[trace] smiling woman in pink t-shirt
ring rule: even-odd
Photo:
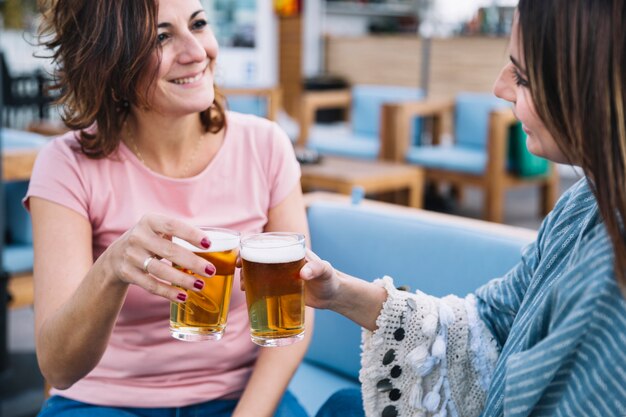
[[[40,416],[101,415],[105,416],[202,414],[230,416],[295,416],[306,415],[286,388],[308,345],[308,340],[280,349],[260,349],[250,342],[245,299],[236,275],[225,334],[219,342],[181,343],[169,336],[169,302],[184,302],[188,292],[199,290],[216,271],[212,264],[170,241],[176,235],[202,250],[211,244],[196,224],[223,227],[246,233],[266,231],[291,231],[308,234],[300,184],[300,171],[289,139],[275,124],[264,119],[225,111],[216,96],[213,77],[218,47],[199,0],[71,1],[55,1],[44,22],[45,41],[56,57],[58,85],[66,123],[73,131],[52,141],[38,156],[25,202],[32,214],[35,248],[35,316],[37,356],[43,374],[53,388]],[[197,280],[170,266],[170,261],[206,278]],[[169,262],[148,261],[152,256]]]

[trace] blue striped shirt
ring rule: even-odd
[[[540,228],[537,241],[524,250],[522,261],[504,277],[490,282],[476,291],[479,315],[500,345],[501,350],[487,396],[483,417],[560,416],[626,416],[626,302],[614,275],[614,256],[611,243],[600,216],[596,200],[583,178],[564,194]]]

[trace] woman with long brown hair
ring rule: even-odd
[[[289,139],[275,124],[261,118],[225,111],[215,90],[213,77],[219,48],[199,0],[56,0],[48,2],[42,39],[53,55],[64,120],[73,131],[57,138],[42,150],[36,163],[25,202],[32,215],[34,235],[35,320],[37,357],[44,377],[53,388],[40,416],[139,416],[200,415],[225,416],[292,416],[307,415],[286,388],[306,349],[309,340],[280,349],[260,349],[251,342],[245,298],[238,283],[233,284],[226,332],[220,341],[184,343],[169,335],[170,303],[182,303],[210,283],[217,266],[192,252],[208,249],[212,243],[198,226],[207,225],[248,233],[266,231],[308,232],[299,179],[299,168]],[[188,242],[187,248],[172,242],[172,236]],[[181,271],[194,271],[196,277]]]
[[[363,327],[362,394],[349,390],[337,393],[320,411],[317,417],[474,416],[626,416],[626,238],[624,222],[626,215],[626,6],[624,0],[520,0],[510,39],[510,60],[495,83],[495,94],[510,102],[527,135],[527,148],[533,153],[556,162],[580,166],[586,176],[565,193],[541,226],[537,241],[524,250],[521,262],[502,278],[493,280],[464,298],[450,296],[440,299],[423,294],[398,291],[390,277],[369,283],[339,272],[312,254],[300,275],[307,280],[307,304],[317,308],[327,308],[343,314]]]

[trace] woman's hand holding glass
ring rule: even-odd
[[[192,252],[172,242],[172,237],[176,236],[203,250],[209,248],[211,243],[202,230],[178,220],[156,214],[145,214],[136,225],[121,236],[116,242],[112,244],[99,261],[108,262],[112,268],[114,277],[123,283],[136,285],[151,293],[175,302],[184,302],[187,298],[187,294],[176,287],[197,291],[204,287],[204,281],[173,267],[174,264],[207,278],[213,276],[216,270],[215,266]]]
[[[311,251],[307,249],[306,258],[307,262],[300,271],[300,276],[305,282],[305,304],[311,307],[321,309],[333,309],[333,303],[339,292],[340,280],[337,273],[329,262],[324,261]]]
[[[333,301],[340,291],[339,286],[340,279],[336,271],[329,262],[323,260],[310,250],[306,248],[305,264],[300,270],[299,276],[305,283],[305,294],[304,301],[305,305],[318,309],[329,309],[333,310]],[[240,287],[242,291],[246,291],[245,282],[245,271],[242,269],[241,276]],[[237,261],[237,267],[241,269],[242,265],[241,257]]]
[[[373,330],[377,328],[376,320],[387,297],[386,290],[382,287],[336,270],[332,266],[329,262],[321,260],[318,256],[311,251],[307,251],[306,258],[308,262],[300,271],[300,276],[305,282],[305,305],[320,309],[328,309],[343,315],[366,329]]]

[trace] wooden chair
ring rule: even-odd
[[[281,107],[281,89],[278,87],[242,87],[240,88],[218,88],[218,92],[225,96],[227,108],[244,113],[249,113],[265,117],[270,120],[275,121],[277,120],[278,113]]]
[[[485,114],[485,136],[483,145],[479,147],[480,137],[471,149],[462,149],[458,143],[445,147],[441,145],[444,118],[452,116],[459,122],[458,96],[456,100],[445,99],[406,103],[387,104],[383,106],[381,134],[381,158],[389,160],[415,162],[411,160],[412,146],[409,139],[409,129],[411,121],[415,116],[427,117],[431,124],[432,143],[430,156],[423,158],[419,164],[424,169],[426,180],[435,183],[449,183],[460,190],[459,195],[462,195],[462,187],[469,186],[481,187],[484,191],[484,219],[495,222],[503,222],[504,197],[507,189],[513,187],[533,185],[541,188],[540,213],[545,216],[553,207],[558,194],[558,176],[554,164],[549,164],[547,171],[541,174],[528,177],[519,176],[509,170],[507,154],[510,128],[517,122],[510,107],[497,108]],[[456,125],[455,130],[456,136],[463,127]],[[470,167],[472,158],[476,159],[476,166]]]
[[[317,110],[333,108],[340,108],[347,109],[351,106],[352,98],[350,89],[341,89],[339,90],[323,91],[311,92],[307,92],[302,95],[301,105],[300,126],[300,135],[297,140],[297,145],[302,147],[306,146],[311,127],[315,122],[315,117]],[[348,122],[350,117],[349,112],[347,116]]]
[[[384,85],[356,85],[349,89],[321,91],[310,91],[303,94],[302,98],[300,120],[300,135],[297,141],[298,146],[311,148],[322,154],[365,159],[377,159],[380,152],[380,128],[381,106],[385,103],[397,103],[422,99],[424,94],[420,89],[402,86]],[[347,123],[343,126],[324,127],[316,124],[314,131],[311,129],[314,124],[316,112],[323,109],[341,109],[345,109]],[[419,132],[419,127],[413,130]],[[420,123],[418,119],[416,126]]]

